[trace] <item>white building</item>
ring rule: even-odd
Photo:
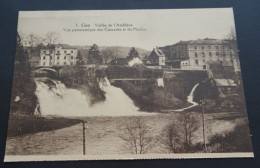
[[[40,50],[40,61],[39,65],[42,66],[60,66],[71,65],[75,65],[76,63],[77,49],[72,47],[68,45],[63,44],[60,44],[56,45],[49,45]]]

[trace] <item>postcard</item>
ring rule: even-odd
[[[253,153],[240,67],[239,56],[233,12],[232,8],[212,8],[208,9],[162,9],[140,10],[96,10],[74,11],[20,11],[18,21],[16,50],[7,139],[5,153],[5,162],[30,161],[77,160],[165,159],[212,158],[219,158],[254,157]]]

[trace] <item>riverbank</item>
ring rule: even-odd
[[[77,124],[81,122],[81,120],[77,119],[70,119],[61,117],[57,117],[51,116],[53,117],[48,116],[44,117],[32,115],[28,115],[14,114],[11,113],[9,117],[8,130],[7,138],[8,137],[23,136],[29,134],[31,134],[39,132],[51,131],[71,126]]]
[[[178,116],[183,113],[166,113],[164,114],[159,114],[147,116],[103,117],[89,117],[71,118],[74,119],[78,119],[87,121],[86,125],[87,129],[86,134],[86,155],[98,155],[121,154],[130,154],[129,150],[126,149],[124,141],[120,137],[124,130],[126,124],[135,119],[140,118],[145,120],[147,125],[152,129],[152,133],[155,137],[161,134],[163,129],[168,123],[176,120]],[[77,124],[72,126],[52,131],[41,132],[19,136],[7,138],[6,153],[8,155],[75,155],[80,155],[83,153],[82,144],[82,124]],[[232,131],[235,126],[242,120],[246,118],[244,115],[236,112],[231,112],[227,113],[223,113],[205,114],[205,130],[207,142],[212,135],[220,134]],[[163,153],[167,152],[161,145],[157,144],[147,152],[151,154],[156,153]],[[196,133],[193,143],[201,143],[203,140],[202,135],[202,123],[200,123],[200,127]],[[196,115],[201,116],[197,112]]]

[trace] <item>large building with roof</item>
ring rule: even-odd
[[[235,71],[240,71],[240,66],[237,51],[234,51],[230,45],[227,40],[209,39],[197,39],[199,40],[181,41],[176,44],[158,48],[165,54],[166,58],[166,64],[172,66],[173,68],[177,68],[189,70],[200,70],[207,69],[207,63],[213,61],[218,61],[234,67]]]
[[[58,44],[56,45],[48,45],[41,49],[40,54],[40,59],[39,66],[58,66],[75,65],[76,63],[77,49],[65,44]]]
[[[149,58],[148,58],[151,64],[154,65],[165,66],[166,57],[165,56],[163,52],[157,47],[156,48],[155,47],[149,56]]]

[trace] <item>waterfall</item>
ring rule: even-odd
[[[199,104],[193,101],[194,95],[194,93],[196,89],[199,84],[199,83],[195,85],[192,89],[190,93],[187,97],[187,101],[192,104],[191,106],[184,108],[176,110],[173,111],[179,111],[177,112],[183,111],[189,109],[198,105]]]
[[[150,115],[150,113],[140,112],[131,99],[119,88],[112,86],[109,82],[107,78],[104,78],[99,84],[105,93],[106,100],[104,102],[100,102],[90,106],[90,95],[83,94],[82,92],[76,89],[67,88],[62,82],[55,80],[47,78],[35,78],[36,86],[36,91],[35,93],[39,100],[40,108],[41,115],[47,115],[70,116],[127,116],[146,115]]]

